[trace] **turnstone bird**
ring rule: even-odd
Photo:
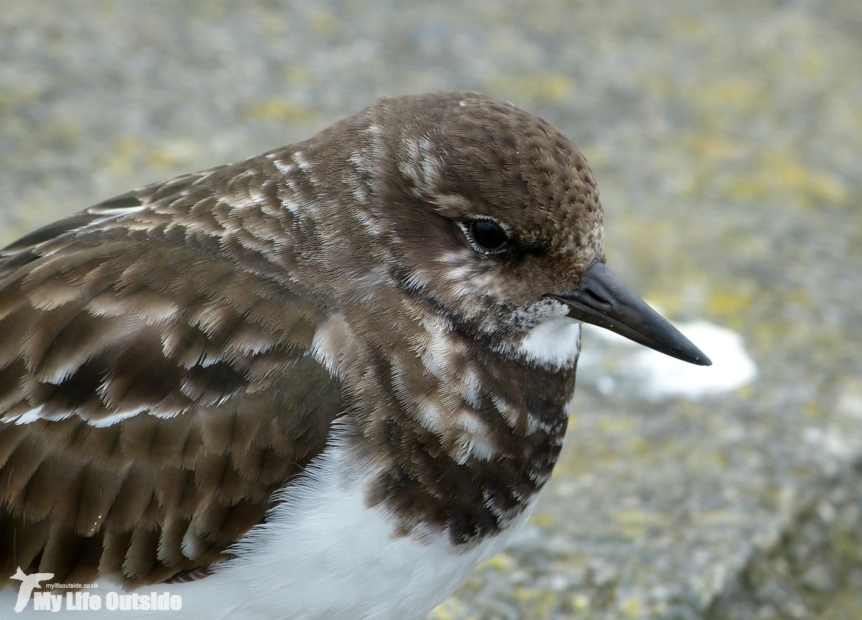
[[[552,125],[509,104],[468,92],[387,98],[307,140],[233,164],[175,178],[118,196],[29,234],[0,254],[0,577],[52,573],[54,582],[112,584],[130,590],[164,589],[183,598],[174,618],[420,618],[443,600],[476,565],[497,552],[528,518],[561,450],[575,381],[581,322],[594,323],[689,363],[710,364],[697,348],[635,295],[605,265],[601,206],[595,180],[581,152]]]

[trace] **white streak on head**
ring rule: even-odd
[[[450,292],[459,298],[473,300],[480,296],[496,299],[507,299],[511,292],[505,279],[501,278],[497,266],[487,261],[477,261],[473,251],[466,248],[461,250],[449,251],[436,255],[425,263],[414,267],[411,271],[410,277],[423,285],[434,282],[445,282]],[[469,317],[471,311],[482,312],[482,306],[470,303],[461,308]]]
[[[452,265],[462,265],[468,262],[473,257],[474,253],[470,250],[465,249],[458,251],[451,251],[441,254],[436,260],[441,263]]]
[[[399,162],[398,169],[404,178],[413,182],[416,195],[434,200],[437,196],[437,192],[443,172],[444,164],[436,154],[436,146],[426,135],[417,140],[411,137],[405,137],[402,141],[403,152],[405,159]]]
[[[434,204],[441,208],[442,212],[449,212],[453,211],[457,213],[463,213],[469,211],[472,205],[469,200],[458,194],[436,194],[433,198]]]
[[[557,317],[540,323],[527,332],[518,350],[519,354],[530,362],[544,367],[556,369],[565,369],[572,368],[577,361],[580,349],[580,341],[581,327],[580,323],[568,317]]]

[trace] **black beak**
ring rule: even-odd
[[[671,324],[643,301],[610,270],[603,263],[595,262],[585,272],[578,287],[573,291],[562,294],[548,294],[547,296],[569,304],[569,317],[607,329],[645,346],[678,359],[698,365],[708,366],[713,362]]]

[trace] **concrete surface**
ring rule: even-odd
[[[502,97],[545,117],[563,129],[587,153],[604,194],[609,265],[677,321],[701,320],[735,331],[758,371],[752,384],[710,396],[646,397],[620,374],[628,355],[589,333],[585,345],[595,355],[583,370],[563,459],[528,529],[505,554],[487,562],[431,617],[439,620],[477,618],[845,619],[862,617],[862,358],[862,70],[862,5],[856,0],[522,0],[419,3],[312,0],[146,2],[95,0],[0,1],[0,242],[10,242],[32,228],[149,181],[237,159],[297,140],[385,94],[467,88]]]

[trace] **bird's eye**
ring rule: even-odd
[[[496,253],[506,249],[509,239],[507,234],[500,225],[492,221],[482,219],[469,222],[467,229],[472,240],[476,246],[478,246],[477,250],[487,253]]]

